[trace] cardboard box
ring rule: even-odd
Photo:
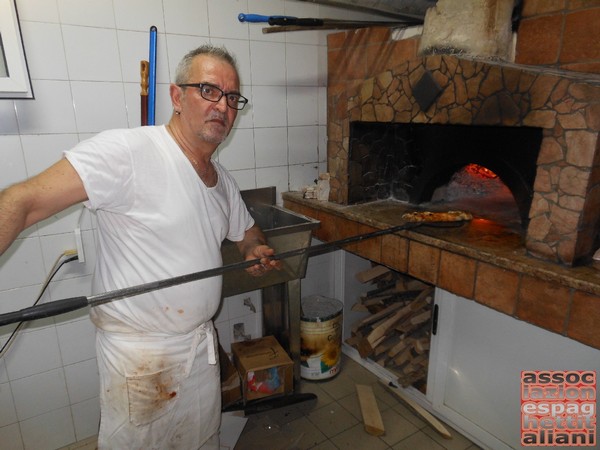
[[[221,388],[222,408],[226,407],[241,401],[242,400],[241,381],[237,370],[220,344],[219,345],[219,358],[221,373]]]
[[[272,335],[261,338],[232,344],[233,359],[242,381],[242,391],[244,402],[273,395],[291,393],[293,389],[293,362],[278,342]]]

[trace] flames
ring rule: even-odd
[[[471,164],[465,166],[464,171],[474,176],[482,178],[490,179],[494,179],[498,177],[494,172],[483,166],[476,164]]]

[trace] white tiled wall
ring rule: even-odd
[[[300,1],[274,0],[17,0],[23,38],[36,100],[0,100],[0,189],[38,173],[60,158],[62,151],[106,128],[139,126],[139,61],[148,58],[149,28],[154,25],[158,27],[156,124],[166,123],[171,115],[168,87],[178,61],[187,51],[207,41],[228,47],[238,58],[243,93],[251,103],[239,116],[234,131],[216,156],[229,167],[242,189],[275,185],[279,193],[310,184],[326,166],[326,31],[262,34],[262,24],[242,24],[236,19],[239,12],[307,17],[372,18],[368,16]],[[96,434],[99,416],[97,396],[98,382],[94,346],[94,329],[84,310],[26,324],[0,363],[0,449],[54,449]],[[32,305],[55,261],[66,250],[75,248],[74,230],[80,220],[82,207],[74,207],[23,232],[19,238],[0,259],[0,314]],[[43,297],[44,301],[89,294],[89,284],[94,264],[94,218],[85,212],[81,218],[86,263],[72,262],[61,268]],[[260,336],[261,316],[260,294],[253,292],[225,300],[216,321],[224,347],[230,348],[233,323],[244,322],[247,335]],[[311,293],[329,282],[327,272],[330,262],[322,257],[309,264],[309,275],[303,283]],[[14,326],[0,327],[0,345],[5,343]],[[243,302],[249,296],[258,313],[254,313]]]

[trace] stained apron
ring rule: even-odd
[[[172,335],[153,333],[128,334],[109,332],[98,329],[96,336],[97,357],[100,377],[100,389],[101,418],[98,444],[99,450],[118,449],[136,450],[197,449],[215,442],[219,430],[221,405],[220,382],[216,336],[212,322],[209,321],[187,335]]]

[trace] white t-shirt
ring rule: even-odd
[[[93,293],[104,292],[213,268],[222,265],[220,247],[223,240],[240,241],[254,222],[243,203],[235,179],[221,166],[213,160],[219,178],[216,187],[206,187],[164,126],[105,131],[91,139],[82,142],[64,154],[81,177],[89,199],[85,205],[97,213],[98,227],[97,260],[93,283]],[[111,302],[92,308],[90,315],[96,325],[105,330],[129,333],[148,332],[174,334],[187,333],[212,318],[218,309],[221,293],[221,277],[213,277]]]

